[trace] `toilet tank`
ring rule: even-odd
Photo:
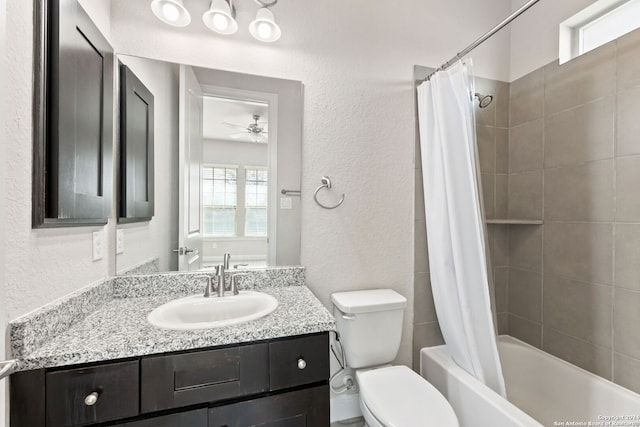
[[[403,321],[403,314],[407,301],[405,297],[390,289],[367,290],[335,293],[331,295],[336,321],[336,325],[345,354],[347,366],[356,369],[390,363],[394,360],[398,352],[401,340]]]

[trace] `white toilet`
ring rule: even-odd
[[[390,289],[369,290],[335,293],[331,295],[338,331],[345,355],[347,366],[356,369],[356,377],[360,390],[360,406],[368,427],[458,427],[459,423],[452,408],[442,394],[432,385],[419,375],[406,366],[391,366],[390,364],[396,357],[401,339],[403,316],[406,300],[403,296]]]

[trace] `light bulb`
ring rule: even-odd
[[[273,31],[272,27],[269,23],[265,22],[260,22],[257,29],[259,36],[263,39],[269,39],[272,35]]]
[[[217,30],[222,31],[226,31],[229,26],[229,21],[227,17],[219,13],[217,13],[213,15],[213,25]]]
[[[168,21],[174,22],[178,20],[180,16],[180,11],[176,5],[172,3],[164,3],[162,7],[162,12],[165,17]]]

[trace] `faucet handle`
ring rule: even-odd
[[[194,279],[204,279],[207,281],[205,291],[203,296],[207,298],[211,296],[211,292],[212,290],[211,288],[212,280],[211,276],[207,275],[199,275],[194,277]]]
[[[233,295],[238,295],[239,292],[238,287],[238,280],[245,277],[249,276],[249,274],[247,273],[236,273],[231,276],[231,292],[233,292]]]

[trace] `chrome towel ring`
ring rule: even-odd
[[[332,206],[327,206],[322,203],[318,200],[318,194],[320,190],[325,189],[331,189],[332,187],[331,181],[329,177],[323,176],[321,180],[322,184],[315,190],[314,195],[314,199],[317,204],[321,207],[325,209],[334,209],[340,206],[344,201],[345,196],[343,193],[340,200],[336,205]]]

